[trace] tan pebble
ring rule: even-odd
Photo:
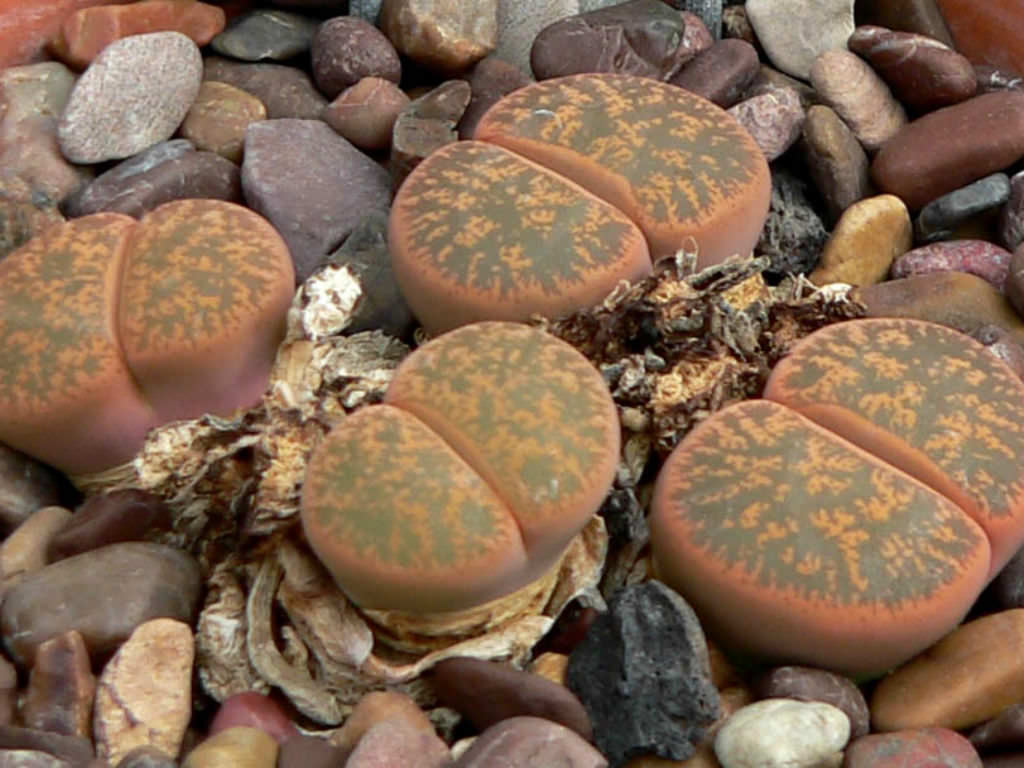
[[[531,672],[558,684],[565,685],[567,668],[569,659],[567,655],[553,652],[545,652],[534,659],[529,668]]]
[[[179,130],[181,136],[193,142],[197,149],[214,152],[237,164],[242,160],[246,130],[250,124],[267,118],[267,108],[257,97],[241,89],[223,82],[208,80],[201,84],[199,92]]]
[[[261,729],[244,726],[236,726],[220,732],[202,742],[191,751],[182,763],[182,768],[274,768],[277,761],[279,746],[274,738]]]
[[[138,626],[102,671],[95,701],[94,734],[98,755],[115,765],[129,750],[142,746],[152,746],[172,756],[178,755],[192,712],[191,687],[194,641],[190,625],[171,619],[154,619]]]
[[[873,730],[889,731],[937,726],[957,730],[971,727],[995,716],[1008,707],[1024,700],[1024,656],[1020,653],[1024,644],[1024,609],[1013,609],[989,615],[960,626],[935,645],[893,672],[879,683],[871,699],[870,706]]]
[[[357,147],[367,150],[385,149],[390,147],[393,126],[400,113],[410,102],[410,98],[393,82],[377,77],[367,77],[341,92],[335,100],[325,109],[323,119],[337,132]]]
[[[821,54],[816,58],[810,72],[810,79],[820,98],[837,112],[849,126],[868,152],[876,151],[907,122],[907,116],[902,106],[895,98],[886,84],[863,59],[847,50],[832,50]]]
[[[412,698],[405,694],[393,691],[377,691],[365,695],[358,703],[341,728],[332,733],[330,742],[348,751],[353,750],[364,734],[377,723],[389,721],[397,721],[423,732],[435,733],[433,726],[429,719]]]
[[[911,248],[912,242],[912,224],[907,208],[897,196],[887,194],[874,196],[857,202],[843,213],[825,246],[818,266],[808,277],[817,285],[839,282],[860,286],[873,284],[884,280],[894,260]]]
[[[46,551],[50,541],[72,519],[72,513],[66,508],[59,506],[47,506],[39,509],[13,531],[0,545],[0,573],[5,588],[15,579],[26,573],[38,570],[46,564]]]

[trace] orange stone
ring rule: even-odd
[[[163,31],[177,31],[189,37],[199,46],[203,46],[225,28],[225,11],[216,6],[194,0],[143,0],[129,5],[102,5],[78,10],[66,17],[51,44],[52,51],[72,68],[83,69],[108,45],[127,36]]]
[[[76,10],[102,4],[108,4],[113,0],[0,0],[0,69],[45,60],[45,47],[58,33],[63,20]],[[119,0],[124,3],[133,0]]]

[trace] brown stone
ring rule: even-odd
[[[266,119],[268,110],[255,95],[229,84],[206,79],[202,84],[196,99],[185,118],[179,130],[181,136],[191,141],[197,149],[214,152],[237,164],[242,161],[245,134],[250,123]]]
[[[44,506],[59,504],[61,498],[58,474],[51,468],[26,455],[0,443],[0,529],[5,535],[26,520],[38,509]]]
[[[384,0],[380,11],[379,26],[398,51],[419,64],[441,74],[454,74],[462,72],[494,50],[497,44],[497,0],[478,0],[472,3],[465,3],[460,0]]]
[[[118,542],[143,540],[148,532],[171,530],[171,510],[156,494],[136,489],[124,489],[90,496],[76,509],[72,519],[50,540],[46,555],[50,562],[72,556]]]
[[[1024,91],[1007,91],[983,94],[927,114],[907,124],[880,149],[871,166],[871,177],[879,189],[900,196],[910,210],[916,211],[932,200],[989,174],[1007,168],[1024,155]]]
[[[18,672],[14,665],[4,657],[0,655],[0,726],[5,726],[13,724],[18,714],[19,704],[19,691]]]
[[[27,727],[91,739],[93,706],[97,683],[92,671],[88,651],[80,634],[72,629],[39,645],[34,664],[30,672],[29,681],[22,709],[22,717]]]
[[[198,46],[204,46],[224,29],[226,17],[223,8],[203,2],[183,2],[179,0],[144,0],[126,5],[102,5],[81,9],[67,16],[61,25],[60,31],[51,44],[52,51],[62,60],[78,70],[85,69],[106,46],[124,37],[161,31],[175,31],[189,36]]]
[[[724,39],[715,43],[683,66],[668,82],[697,94],[724,108],[728,108],[737,103],[759,72],[760,67],[757,52],[753,45],[742,40]]]
[[[838,282],[856,285],[870,285],[884,280],[894,260],[912,246],[912,226],[906,206],[893,195],[880,195],[856,202],[843,213],[825,246],[818,266],[808,277],[817,285]]]
[[[192,712],[191,686],[194,643],[190,625],[172,619],[158,618],[139,625],[102,670],[96,694],[93,727],[98,756],[116,764],[127,752],[141,746],[152,746],[170,755],[177,755]]]
[[[803,127],[803,141],[802,146],[807,163],[809,174],[826,205],[830,226],[834,224],[848,207],[872,194],[868,157],[858,139],[833,109],[824,105],[814,105],[807,112]]]
[[[328,101],[316,89],[310,76],[299,68],[277,64],[237,62],[215,56],[207,56],[204,61],[204,81],[216,81],[226,83],[254,95],[265,106],[267,119],[293,118],[319,120]]]
[[[276,768],[339,768],[344,765],[350,752],[330,743],[326,739],[302,734],[292,738],[280,746],[279,756]]]
[[[374,77],[397,84],[401,79],[401,65],[397,51],[391,43],[378,28],[363,19],[351,16],[339,16],[321,23],[312,41],[311,58],[313,75],[320,92],[330,99],[336,98],[341,92],[368,77]]]
[[[391,145],[394,124],[403,110],[409,103],[409,98],[395,83],[376,77],[367,77],[343,91],[324,111],[323,118],[334,130],[360,149],[369,150],[388,149]]]
[[[1024,665],[1019,650],[1024,641],[1024,609],[1013,609],[989,615],[958,627],[925,653],[900,667],[878,684],[870,700],[872,724],[876,730],[896,730],[937,726],[956,730],[971,727],[996,716],[1006,708],[1024,699]]]
[[[924,35],[937,40],[948,46],[953,46],[953,40],[935,0],[858,0],[855,5],[856,23],[863,25],[875,25],[891,29]]]
[[[7,537],[0,546],[0,576],[5,590],[26,574],[37,571],[47,563],[46,552],[50,543],[59,530],[65,526],[72,516],[70,511],[60,506],[46,506],[37,510]]]

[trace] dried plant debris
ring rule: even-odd
[[[101,476],[75,479],[86,492],[138,487],[160,495],[175,511],[175,526],[167,541],[198,556],[207,579],[207,597],[197,628],[197,667],[203,690],[218,701],[243,690],[281,689],[313,729],[336,726],[366,692],[387,687],[408,691],[424,708],[435,705],[421,674],[440,659],[456,655],[526,664],[534,646],[573,599],[599,606],[616,587],[648,579],[645,483],[686,431],[701,419],[730,402],[759,395],[770,368],[796,340],[825,325],[865,314],[843,291],[816,288],[801,277],[769,288],[761,278],[765,259],[732,260],[697,272],[695,254],[682,253],[660,264],[652,276],[632,286],[624,283],[599,306],[558,320],[536,322],[579,349],[602,371],[615,399],[624,430],[622,457],[614,486],[599,515],[575,538],[557,568],[510,602],[490,604],[465,612],[424,616],[364,611],[349,603],[307,547],[298,520],[302,483],[309,454],[333,425],[364,405],[380,401],[398,364],[410,351],[406,345],[377,331],[343,335],[361,295],[358,280],[342,266],[330,265],[311,277],[297,292],[267,393],[258,406],[229,418],[208,416],[155,429],[132,464]],[[452,722],[445,709],[431,710],[436,722]]]

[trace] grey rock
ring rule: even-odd
[[[376,25],[378,21],[383,0],[349,0],[349,14],[364,19],[369,22]]]
[[[870,716],[867,703],[860,689],[847,677],[821,669],[798,666],[783,666],[775,668],[756,679],[753,688],[755,696],[760,699],[771,698],[785,698],[803,701],[817,701],[831,704],[845,713],[850,721],[850,736],[852,740],[868,733],[870,728]]]
[[[915,235],[918,241],[928,243],[950,238],[957,226],[972,217],[1002,205],[1008,201],[1011,189],[1009,177],[1003,173],[995,173],[934,199],[921,210],[915,222]]]
[[[8,725],[0,725],[0,750],[19,750],[43,752],[72,766],[76,766],[86,763],[94,757],[93,746],[89,740],[81,737],[64,735],[50,732]]]
[[[774,168],[772,175],[772,192],[769,212],[755,252],[769,259],[768,272],[778,275],[808,273],[816,266],[825,243],[828,238],[828,233],[808,197],[806,184],[800,176],[784,168]]]
[[[530,60],[533,73],[539,79],[589,72],[604,72],[630,74],[664,80],[674,75],[694,54],[683,46],[685,23],[681,16],[660,0],[630,0],[620,4],[557,21],[541,30],[533,43]]]
[[[198,564],[190,555],[178,549],[148,542],[128,542],[115,544],[65,559],[28,574],[7,592],[0,610],[0,626],[5,646],[17,662],[30,666],[40,643],[71,630],[77,630],[86,642],[93,660],[118,647],[138,625],[153,618],[168,617],[191,623],[196,613],[202,583]],[[60,610],[53,610],[54,596],[59,596]]]
[[[57,127],[57,137],[64,157],[76,163],[93,163],[128,157],[171,137],[184,118],[197,95],[202,78],[203,62],[198,47],[190,38],[178,32],[156,32],[126,37],[108,45],[92,63],[75,84]]]
[[[111,168],[65,202],[64,211],[72,218],[103,211],[112,211],[138,217],[166,202],[189,198],[207,198],[231,201],[241,201],[240,173],[238,166],[216,153],[195,150],[191,142],[185,139],[176,139],[157,144]]]
[[[724,108],[729,108],[737,103],[758,74],[760,68],[757,51],[750,43],[736,39],[725,39],[717,42],[685,65],[669,82],[699,95]]]
[[[598,751],[575,732],[561,725],[539,718],[525,716],[507,719],[489,728],[476,738],[464,754],[453,764],[452,768],[539,768],[606,768],[610,764]]]
[[[1024,241],[1024,170],[1013,175],[1009,180],[1010,188],[1008,199],[1000,212],[998,230],[1000,242],[1008,249],[1013,250]]]
[[[241,60],[254,62],[264,60],[283,61],[308,52],[318,25],[317,20],[296,13],[280,10],[258,9],[239,16],[231,22],[227,28],[211,40],[210,47],[214,52]]]
[[[607,612],[596,619],[583,640],[570,655],[567,673],[567,685],[580,697],[592,720],[596,745],[613,766],[621,766],[634,757],[649,754],[672,760],[690,759],[709,726],[721,715],[718,692],[710,678],[710,665],[705,637],[694,612],[680,595],[656,580],[625,587],[611,598]]]
[[[250,125],[246,135],[242,173],[242,188],[247,203],[272,223],[288,244],[295,267],[297,281],[302,282],[345,240],[364,214],[371,210],[385,210],[390,203],[390,182],[386,171],[319,120],[267,120]]]
[[[311,58],[314,79],[320,91],[329,99],[333,99],[344,90],[366,77],[376,77],[396,83],[400,82],[402,69],[397,51],[385,35],[372,24],[360,18],[347,16],[326,20],[317,30],[312,43]]]
[[[31,457],[0,443],[0,532],[6,533],[14,529],[40,508],[60,504],[62,483],[61,477],[55,470]]]
[[[237,62],[215,56],[205,58],[204,80],[223,81],[255,96],[265,105],[268,119],[290,118],[318,120],[328,102],[323,95],[318,92],[309,75],[297,68],[278,64]]]
[[[388,215],[382,211],[370,211],[354,228],[342,246],[327,257],[329,263],[347,266],[356,276],[364,292],[354,309],[351,322],[345,331],[352,333],[378,329],[396,338],[410,341],[417,322],[400,291],[393,273],[387,241]]]

